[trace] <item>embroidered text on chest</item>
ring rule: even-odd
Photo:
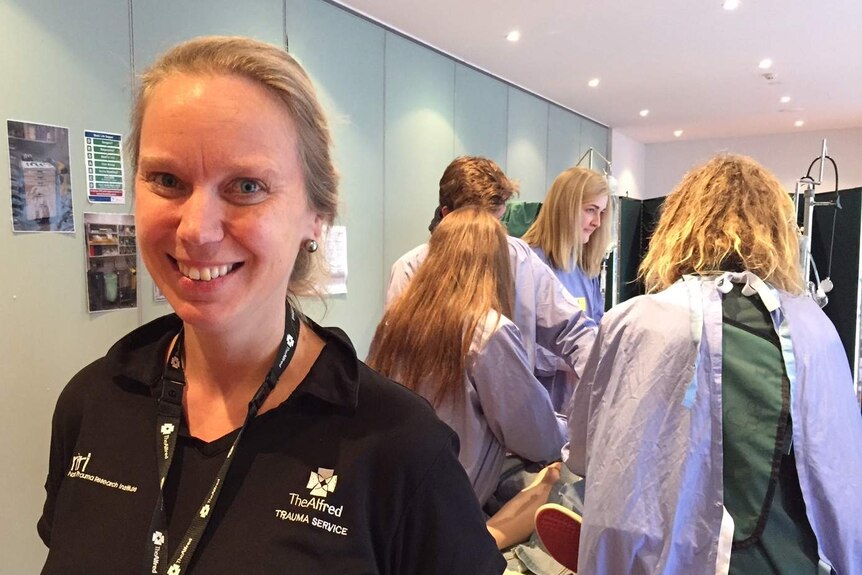
[[[107,479],[93,473],[88,473],[87,468],[90,464],[93,454],[89,451],[86,455],[80,454],[75,455],[72,459],[70,468],[66,476],[73,479],[83,479],[110,488],[117,489],[121,491],[133,493],[139,490],[137,486]]]

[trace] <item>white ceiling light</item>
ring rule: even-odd
[[[510,42],[518,42],[520,39],[521,35],[519,31],[517,30],[513,30],[507,34],[506,39]]]
[[[783,96],[780,98],[780,102],[785,104],[790,102],[791,101],[791,97],[789,96]]]
[[[678,138],[682,136],[683,132],[683,130],[675,130],[673,133],[674,136]]]
[[[594,88],[598,86],[600,82],[600,78],[594,78],[590,80],[589,79],[588,86]]]
[[[649,110],[648,109],[644,109],[640,111],[639,114],[641,117],[645,117],[648,116],[649,112]]]
[[[766,58],[764,59],[763,59],[759,62],[758,67],[765,70],[771,68],[773,64],[772,60],[770,58]]]
[[[798,120],[793,124],[797,127],[801,127],[804,125],[804,121],[802,120]]]
[[[741,1],[737,0],[724,0],[723,4],[722,5],[724,9],[729,11],[736,10],[739,6]]]

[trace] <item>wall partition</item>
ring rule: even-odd
[[[93,314],[87,312],[87,253],[83,212],[132,214],[133,196],[119,206],[87,203],[84,130],[126,134],[133,78],[166,48],[179,41],[203,34],[247,35],[288,47],[311,74],[330,119],[343,196],[339,223],[347,227],[348,293],[302,304],[311,317],[325,324],[343,327],[363,357],[383,310],[383,297],[391,263],[405,251],[428,239],[427,227],[437,203],[437,183],[447,163],[460,154],[489,156],[521,183],[522,199],[540,201],[557,172],[573,164],[590,145],[608,157],[608,128],[323,0],[207,0],[91,0],[83,4],[56,0],[6,0],[0,3],[0,110],[6,119],[65,127],[69,135],[69,172],[75,225],[73,233],[14,233],[10,201],[0,200],[0,378],[4,473],[0,474],[0,492],[5,493],[0,541],[4,573],[38,573],[46,552],[34,531],[43,501],[51,416],[58,395],[71,376],[134,327],[171,311],[168,304],[154,301],[152,280],[137,261],[137,307]],[[0,179],[9,190],[10,174],[8,139],[5,129],[0,141]]]

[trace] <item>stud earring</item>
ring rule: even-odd
[[[312,239],[309,239],[304,242],[304,247],[307,252],[312,253],[316,252],[318,250],[319,246],[316,240]]]

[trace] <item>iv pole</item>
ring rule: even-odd
[[[797,214],[801,196],[803,200],[803,223],[800,241],[800,260],[803,285],[807,286],[810,295],[821,308],[828,304],[828,293],[832,288],[831,278],[825,278],[821,281],[816,265],[811,255],[811,242],[813,227],[814,208],[820,206],[836,206],[837,201],[816,201],[815,188],[822,183],[824,167],[827,156],[827,146],[826,139],[822,139],[819,175],[816,181],[807,176],[797,181],[794,202]],[[813,268],[816,282],[812,282],[808,279]]]
[[[617,182],[612,173],[612,165],[610,161],[593,147],[589,147],[574,165],[581,166],[585,159],[588,159],[587,167],[593,171],[594,156],[598,156],[606,166],[601,170],[608,183],[611,193],[610,201],[615,202],[614,208],[613,247],[611,252],[614,256],[619,253],[621,217],[619,205],[616,194]],[[619,285],[621,277],[621,271],[618,259],[615,256],[612,284],[611,304],[615,307],[619,302]],[[601,290],[603,297],[606,293],[607,256],[602,260],[601,279]]]
[[[833,286],[830,276],[820,279],[818,270],[811,253],[811,243],[814,211],[814,207],[831,206],[838,210],[841,206],[838,195],[837,168],[836,169],[836,198],[832,201],[816,201],[815,187],[822,183],[825,163],[826,159],[832,160],[827,154],[827,143],[823,138],[820,156],[813,161],[809,167],[809,173],[815,162],[819,159],[820,163],[819,175],[816,181],[807,175],[797,181],[794,203],[798,214],[799,200],[803,197],[803,224],[800,241],[800,259],[803,283],[806,287],[809,294],[821,308],[828,304],[828,293],[832,290]],[[857,286],[856,317],[856,336],[854,340],[854,351],[851,367],[858,403],[862,404],[862,384],[860,384],[860,340],[859,336],[860,316],[860,297]],[[813,269],[815,281],[810,281],[810,273]],[[833,219],[833,239],[835,224]],[[830,247],[830,267],[832,255]]]

